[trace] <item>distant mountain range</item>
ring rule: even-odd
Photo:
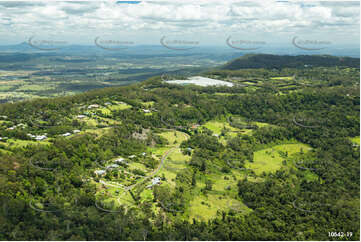
[[[268,45],[256,50],[242,50],[231,48],[225,45],[224,46],[220,45],[215,46],[205,45],[196,46],[195,48],[184,50],[174,50],[166,48],[160,44],[158,45],[130,45],[123,49],[117,50],[111,50],[103,49],[94,44],[95,45],[82,45],[78,44],[61,46],[57,49],[49,50],[41,50],[41,46],[37,48],[30,45],[29,42],[26,41],[21,43],[12,45],[0,45],[0,53],[45,53],[43,54],[51,53],[62,54],[91,55],[95,54],[110,55],[147,56],[183,56],[199,54],[210,56],[222,56],[222,58],[229,59],[248,54],[261,54],[284,55],[325,55],[359,57],[360,50],[358,46],[333,46],[324,50],[314,51],[301,50],[293,46],[289,46],[280,44],[276,45]]]
[[[221,67],[221,69],[230,70],[235,70],[247,68],[262,68],[271,69],[275,68],[277,69],[284,68],[315,67],[321,66],[325,67],[338,66],[344,66],[358,68],[360,67],[360,58],[343,57],[339,57],[327,55],[300,55],[296,56],[284,55],[257,54],[248,54],[230,61],[228,63]]]

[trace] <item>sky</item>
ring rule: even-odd
[[[230,44],[238,47],[263,45],[288,43],[295,40],[302,44],[307,45],[307,41],[314,41],[312,48],[316,45],[359,46],[360,36],[360,10],[358,1],[271,1],[267,0],[259,1],[225,1],[207,0],[137,1],[53,1],[0,1],[0,45],[15,44],[28,41],[30,37],[40,40],[62,41],[68,44],[93,44],[95,39],[104,44],[114,43],[143,44],[159,44],[162,39],[164,44],[171,46],[184,45],[223,45]]]

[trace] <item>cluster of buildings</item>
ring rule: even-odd
[[[114,160],[115,164],[111,164],[106,166],[105,169],[106,170],[97,170],[94,172],[97,176],[101,176],[105,175],[108,170],[110,170],[114,169],[119,168],[119,165],[117,164],[127,164],[127,163],[124,158],[121,158],[121,157]]]
[[[26,135],[29,136],[29,137],[34,139],[38,141],[41,141],[47,139],[47,134],[46,133],[42,135],[38,135],[28,134]]]
[[[68,132],[63,134],[60,136],[67,137],[71,135],[73,134],[69,132]],[[80,130],[73,130],[72,132],[75,134],[81,132]]]
[[[115,164],[111,164],[106,166],[105,169],[99,170],[94,171],[95,175],[99,176],[100,177],[106,175],[107,171],[114,169],[119,168],[119,165],[117,164],[127,164],[127,163],[125,159],[120,157],[115,160],[114,161]],[[151,181],[149,185],[146,186],[147,189],[151,189],[153,186],[162,184],[161,179],[160,177],[154,177]],[[132,156],[128,156],[128,158],[134,158],[137,156],[135,155],[130,155]],[[143,154],[145,154],[144,152]]]
[[[13,130],[19,127],[24,128],[25,128],[26,125],[21,123],[12,127],[9,127],[8,130]]]
[[[155,177],[151,180],[151,184],[147,185],[146,188],[151,189],[153,186],[162,184],[161,179],[160,177]]]

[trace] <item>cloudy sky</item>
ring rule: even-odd
[[[246,41],[262,41],[270,43],[285,43],[291,41],[295,37],[310,40],[328,41],[338,45],[359,45],[360,11],[358,1],[323,1],[319,2],[307,1],[225,1],[208,0],[204,1],[171,0],[167,1],[100,1],[4,1],[0,1],[0,44],[15,44],[27,41],[32,35],[38,38],[64,40],[72,44],[92,44],[97,36],[109,39],[133,42],[137,44],[159,44],[159,40],[164,36],[175,39],[196,40],[199,44],[210,45],[223,45],[230,35],[234,39]]]

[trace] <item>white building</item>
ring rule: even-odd
[[[97,108],[99,108],[99,105],[97,104],[92,104],[88,106],[88,109]]]
[[[143,112],[146,113],[151,113],[151,111],[147,109],[143,109]]]
[[[136,155],[131,155],[127,157],[130,158],[132,159],[136,157]]]
[[[40,136],[36,136],[35,138],[37,141],[41,141],[47,139],[47,136],[45,135],[38,135]]]
[[[160,177],[156,177],[154,178],[153,178],[151,182],[152,182],[152,185],[157,185],[161,183],[161,178]]]
[[[44,135],[38,135],[38,136],[31,134],[27,134],[28,137],[29,135],[29,137],[34,139],[38,141],[44,140],[48,138],[47,137],[44,133]]]
[[[82,132],[79,130],[73,130],[74,135],[76,133]]]
[[[108,165],[106,168],[106,169],[110,169],[117,168],[120,166],[116,164],[110,164],[112,165]]]
[[[82,119],[86,117],[85,115],[78,115],[77,118]]]
[[[161,183],[161,178],[160,177],[156,177],[151,180],[151,184],[148,185],[147,188],[150,188],[156,185],[162,184]]]
[[[119,164],[120,163],[124,163],[122,164],[126,163],[125,159],[123,158],[118,158],[115,160],[113,161],[117,163]]]
[[[65,137],[66,137],[71,135],[72,134],[68,132],[63,134],[61,135]]]
[[[106,172],[105,170],[97,170],[93,172],[96,173],[94,174],[101,176],[107,173]]]

